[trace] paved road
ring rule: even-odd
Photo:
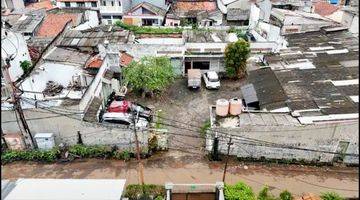
[[[325,167],[321,168],[291,165],[262,165],[254,163],[241,163],[232,161],[230,164],[226,182],[232,184],[239,181],[243,181],[253,187],[257,193],[265,183],[272,189],[272,193],[277,194],[282,190],[287,189],[297,196],[305,192],[311,192],[317,194],[326,191],[335,191],[347,197],[358,197],[358,189],[359,185],[358,172],[357,168]],[[2,166],[2,170],[1,174],[3,179],[32,178],[122,178],[127,179],[127,183],[137,183],[137,166],[136,161],[125,162],[114,160],[100,160],[93,159],[89,160],[79,160],[71,163],[53,164],[19,163],[15,163]],[[145,171],[145,183],[162,184],[166,182],[183,183],[213,183],[222,179],[222,175],[223,163],[217,162],[209,162],[205,159],[198,156],[192,156],[177,152],[172,151],[161,155],[156,155],[144,161]],[[243,169],[246,164],[247,169]]]

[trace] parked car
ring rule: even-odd
[[[220,87],[220,83],[218,75],[215,71],[211,71],[207,72],[203,74],[203,78],[205,83],[206,88],[209,89],[219,89]]]
[[[130,107],[130,110],[133,112],[139,112],[139,117],[145,118],[146,119],[150,122],[152,119],[152,117],[153,113],[151,109],[145,106],[141,105],[137,103],[132,103]]]
[[[107,123],[118,124],[129,125],[133,125],[133,117],[132,113],[114,112],[105,112],[103,116],[103,122]],[[141,128],[146,127],[148,124],[148,120],[142,117],[139,117],[136,123],[136,127]]]
[[[188,72],[188,87],[190,88],[197,89],[201,87],[201,73],[200,69],[189,69]]]

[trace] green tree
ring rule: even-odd
[[[294,198],[292,194],[290,192],[286,190],[285,190],[281,192],[280,195],[279,194],[281,200],[293,200]]]
[[[226,200],[254,200],[256,199],[253,191],[251,187],[242,182],[238,182],[237,184],[233,185],[225,185],[224,190],[224,195]]]
[[[20,66],[22,69],[25,75],[26,74],[29,72],[30,72],[32,65],[30,61],[24,60],[26,61],[20,61]]]
[[[340,195],[335,192],[325,192],[320,195],[321,199],[326,200],[344,200],[346,199],[340,196]]]
[[[249,43],[242,39],[240,39],[236,42],[228,44],[225,50],[225,66],[227,74],[230,78],[242,78],[246,73],[246,62],[249,56],[250,52],[250,48]]]
[[[142,95],[145,96],[145,94],[150,94],[151,97],[155,93],[160,93],[166,89],[173,81],[175,76],[169,57],[143,57],[140,61],[136,62],[131,62],[127,68],[123,68],[123,73],[125,81],[136,91],[142,92]]]
[[[260,200],[276,200],[276,198],[269,192],[269,188],[270,187],[266,186],[259,192],[257,199]]]

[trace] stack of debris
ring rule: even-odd
[[[77,81],[75,81],[71,82],[68,86],[68,89],[76,91],[81,91],[82,89],[82,88],[81,84]]]
[[[48,81],[46,85],[46,87],[44,91],[43,92],[44,95],[50,96],[54,96],[60,93],[61,93],[64,88],[63,86],[59,84],[52,81]]]

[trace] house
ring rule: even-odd
[[[224,183],[222,182],[217,182],[214,184],[176,184],[169,182],[165,183],[166,197],[166,199],[184,199],[191,198],[199,199],[197,198],[204,199],[214,199],[223,200],[225,199],[224,194]]]
[[[165,16],[167,11],[167,10],[149,3],[147,2],[143,2],[131,8],[123,17],[123,21],[125,24],[139,26],[159,26],[163,25]]]
[[[197,16],[197,21],[199,26],[204,27],[215,26],[219,26],[223,24],[223,15],[221,11],[220,10],[216,10],[214,11],[203,11],[198,13]]]
[[[221,11],[225,16],[226,21],[226,25],[247,26],[249,23],[250,12],[250,8],[251,2],[248,0],[232,0],[228,1],[218,0],[218,6]]]
[[[46,199],[50,200],[71,199],[83,200],[88,199],[97,199],[118,200],[122,198],[126,180],[122,179],[117,180],[115,179],[19,179],[15,181],[1,180],[2,190],[6,193],[3,195],[2,193],[2,199],[7,200],[12,200],[21,199],[25,200],[36,199]]]
[[[204,11],[208,12],[212,12],[217,10],[216,1],[212,0],[200,1],[195,1],[179,0],[172,3],[169,13],[170,13],[182,20],[181,26],[197,23],[198,23],[197,18],[198,14]]]
[[[202,73],[210,70],[218,72],[225,72],[225,66],[224,55],[225,49],[228,43],[237,41],[238,39],[235,33],[227,33],[227,31],[216,31],[214,30],[210,32],[187,30],[183,32],[183,36],[185,41],[185,48],[183,74],[187,74],[187,69],[201,69]]]
[[[357,8],[353,7],[341,7],[330,4],[326,2],[319,2],[315,4],[314,5],[314,13],[316,13],[324,17],[328,18],[337,22],[349,29],[350,32],[354,34],[358,34],[359,30],[358,25],[358,19],[359,13]]]
[[[31,37],[35,36],[38,32],[42,23],[43,22],[46,15],[46,13],[45,9],[39,9],[41,10],[30,11],[23,13],[25,12],[16,12],[10,15],[19,14],[20,14],[20,18],[18,18],[14,24],[11,24],[13,31],[16,32],[20,33],[26,38],[24,39],[28,39]]]
[[[99,53],[98,44],[102,44],[106,42],[113,43],[123,43],[132,42],[131,33],[118,27],[106,25],[107,26],[101,26],[94,28],[81,31],[77,30],[70,30],[64,33],[58,44],[59,47],[68,48],[78,49],[82,51],[90,52],[95,53]]]
[[[124,3],[127,1],[121,0],[113,0],[115,1],[105,0],[100,1],[98,0],[84,0],[80,1],[68,0],[58,0],[57,3],[57,7],[62,8],[85,8],[99,11],[102,19],[102,23],[107,24],[113,24],[116,20],[121,20],[125,10],[126,10],[129,3]]]
[[[28,4],[27,6],[26,4],[26,9],[29,10],[36,10],[43,9],[50,10],[56,7],[55,6],[51,1],[52,0],[44,0],[37,2]]]
[[[329,19],[314,13],[308,13],[301,11],[295,10],[297,11],[292,11],[283,9],[273,8],[271,11],[270,24],[277,26],[281,28],[281,33],[282,35],[286,34],[301,33],[320,30],[320,28],[324,27],[337,25],[337,23]]]
[[[310,162],[341,162],[349,164],[359,162],[358,155],[358,143],[353,141],[358,141],[358,104],[359,100],[358,81],[358,40],[346,31],[322,31],[287,35],[286,39],[289,44],[289,48],[274,54],[264,56],[265,65],[256,70],[250,71],[247,79],[248,85],[242,86],[240,94],[244,100],[244,112],[236,116],[217,117],[214,108],[211,112],[212,131],[219,133],[219,151],[223,153],[227,152],[227,142],[231,139],[220,132],[231,132],[235,144],[230,152],[231,155],[256,159],[289,159],[304,160]],[[208,134],[212,137],[207,141],[209,152],[213,146],[214,134]],[[246,141],[240,141],[240,138],[253,138]],[[324,46],[319,43],[328,44]]]

